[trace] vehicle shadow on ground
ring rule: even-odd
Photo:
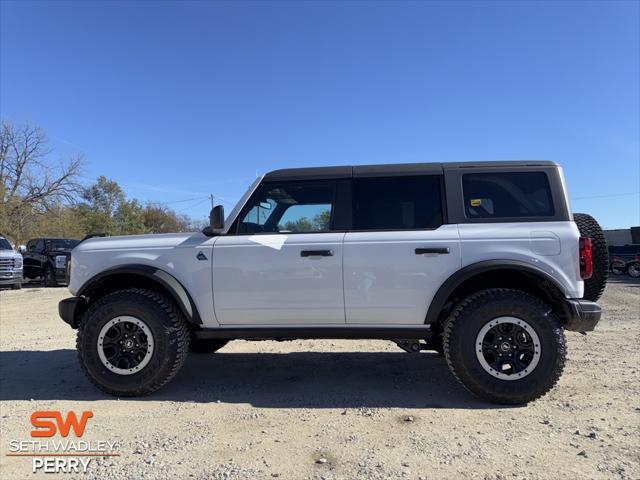
[[[449,371],[443,358],[434,353],[412,354],[401,352],[299,352],[278,354],[270,353],[226,353],[222,351],[209,355],[190,355],[184,367],[174,380],[154,395],[133,399],[137,401],[154,401],[246,403],[263,408],[352,408],[356,407],[449,408],[473,409],[505,408],[478,400],[460,386]],[[68,400],[85,401],[114,399],[94,388],[80,370],[75,350],[62,349],[49,351],[0,351],[0,400]]]

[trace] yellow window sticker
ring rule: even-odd
[[[470,201],[470,205],[473,207],[477,207],[481,205],[482,202],[481,199],[471,199]]]

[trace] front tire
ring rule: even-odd
[[[544,395],[556,384],[563,370],[566,356],[566,346],[564,333],[559,320],[549,307],[533,296],[521,291],[506,289],[488,289],[476,293],[468,297],[457,306],[447,320],[444,333],[444,351],[446,360],[454,376],[472,393],[491,402],[506,404],[523,404],[534,400]]]
[[[189,333],[186,320],[174,302],[160,293],[145,289],[132,288],[111,293],[97,300],[83,317],[78,328],[77,341],[78,354],[81,366],[91,382],[101,390],[111,395],[127,397],[147,395],[161,388],[177,374],[185,361],[189,347]]]
[[[20,290],[22,287],[22,283],[16,283],[14,284],[13,284],[11,288],[14,290]]]

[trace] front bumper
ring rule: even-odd
[[[10,271],[8,272],[4,271],[0,273],[0,285],[9,285],[20,284],[24,283],[22,269],[17,271]]]
[[[596,325],[600,320],[602,311],[600,306],[594,302],[582,299],[567,299],[565,302],[566,318],[565,329],[571,331],[585,332],[594,330]]]
[[[87,301],[82,297],[70,297],[60,301],[58,306],[59,316],[74,329],[77,329],[79,320],[87,309]]]

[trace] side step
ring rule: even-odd
[[[233,327],[207,328],[193,331],[197,339],[221,339],[270,340],[315,339],[381,339],[385,340],[404,339],[427,339],[433,335],[429,325],[421,325],[413,327],[329,327]]]

